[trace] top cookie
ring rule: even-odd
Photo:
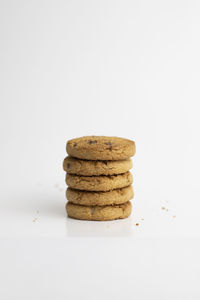
[[[68,141],[66,147],[67,153],[73,157],[89,160],[119,160],[126,159],[134,155],[136,150],[134,141],[122,138],[117,137],[95,136],[84,136],[86,137],[76,138]]]

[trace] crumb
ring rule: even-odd
[[[37,210],[36,213],[39,213],[39,210]]]
[[[166,211],[167,213],[169,210],[169,209],[163,206],[162,208],[161,206],[161,209]]]
[[[139,226],[139,223],[134,224],[137,226]]]
[[[174,218],[176,218],[175,214],[173,217]]]
[[[170,201],[166,200],[167,203]]]
[[[58,191],[63,192],[63,189],[61,188],[58,189],[60,190]]]
[[[144,219],[145,218],[141,218],[142,222]]]
[[[55,184],[54,187],[57,188],[60,186],[57,184]]]
[[[36,222],[37,218],[35,218],[34,217],[33,222]]]

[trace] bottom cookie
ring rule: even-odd
[[[97,206],[84,206],[75,204],[68,202],[67,202],[66,206],[66,210],[69,217],[82,220],[92,220],[103,221],[119,219],[127,218],[131,213],[132,209],[132,206],[130,201],[127,202],[122,204],[117,205]]]

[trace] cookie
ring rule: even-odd
[[[134,194],[132,186],[128,186],[128,187],[123,188],[105,192],[98,192],[82,191],[69,188],[66,191],[66,198],[67,198],[69,202],[76,204],[90,206],[100,206],[117,204],[121,204],[126,202],[132,199]]]
[[[102,221],[120,219],[126,218],[130,215],[132,210],[132,206],[130,201],[127,202],[122,204],[117,205],[97,206],[83,206],[75,204],[68,202],[66,205],[66,210],[69,217],[82,220],[95,220]]]
[[[91,161],[78,159],[71,157],[66,157],[64,160],[63,165],[63,169],[70,174],[83,175],[83,176],[102,175],[111,175],[124,173],[131,169],[132,167],[132,160],[130,159],[114,161]]]
[[[70,156],[82,159],[91,160],[121,160],[129,158],[135,154],[135,144],[133,141],[126,139],[117,137],[95,136],[84,136],[86,137],[76,138],[68,141],[66,146],[67,152]]]
[[[122,188],[131,185],[133,180],[132,175],[130,172],[125,172],[127,173],[117,175],[99,176],[81,176],[69,174],[66,174],[66,183],[69,187],[80,190],[93,191],[107,191],[119,188]]]

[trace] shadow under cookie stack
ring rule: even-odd
[[[134,193],[131,185],[133,181],[132,175],[129,171],[132,167],[132,160],[129,158],[135,154],[135,142],[122,138],[115,137],[95,136],[88,136],[69,140],[67,143],[67,151],[68,155],[64,160],[63,165],[63,169],[67,172],[66,177],[66,183],[68,187],[66,191],[66,196],[68,200],[66,207],[68,216],[72,218],[84,220],[94,220],[103,221],[127,218],[131,214],[132,206],[130,201],[133,197]]]

